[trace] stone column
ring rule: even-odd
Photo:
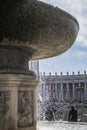
[[[67,89],[66,94],[68,101],[69,99],[69,83],[67,83]]]
[[[44,93],[43,91],[44,94],[44,98],[46,95],[46,85],[44,81],[43,87]]]
[[[61,98],[63,101],[63,83],[61,83]]]
[[[56,81],[55,84],[55,98],[58,99],[58,89]]]
[[[72,86],[73,84],[73,101],[75,98],[75,84],[73,82]]]
[[[50,100],[52,95],[51,94],[52,89],[51,91],[51,82],[49,85],[49,98]]]
[[[81,93],[80,83],[78,83],[78,97],[79,101],[81,98],[80,95],[81,97],[80,93]]]
[[[46,83],[45,88],[45,97],[47,101],[48,99],[48,85]]]
[[[50,85],[48,83],[48,101],[50,98]]]
[[[85,84],[84,88],[85,86],[84,91],[84,96],[87,97],[87,88],[86,82],[83,84]]]

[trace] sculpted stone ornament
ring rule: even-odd
[[[7,100],[6,99],[6,104],[8,104],[8,109],[6,116],[3,116],[9,121],[5,121],[5,125],[3,126],[3,130],[5,129],[6,130],[10,129],[15,130],[36,130],[36,96],[36,86],[38,86],[39,81],[36,81],[36,77],[34,73],[35,72],[30,71],[28,66],[28,62],[30,59],[33,60],[46,58],[56,56],[62,53],[68,49],[73,43],[78,33],[79,27],[77,20],[72,16],[58,7],[54,7],[48,4],[35,0],[0,0],[0,91],[1,95],[5,92],[9,92],[10,97],[9,98],[9,104]],[[1,96],[3,101],[4,101],[5,96]],[[0,121],[0,130],[1,130],[2,123]],[[1,105],[1,109],[3,109],[4,111],[4,109]],[[2,115],[2,112],[0,112],[0,115]],[[28,105],[31,104],[30,106]]]
[[[18,127],[27,127],[33,125],[33,93],[29,91],[19,91],[18,96],[18,103],[19,101],[18,108],[18,112],[19,116],[18,123]]]
[[[0,91],[0,128],[3,130],[4,126],[5,128],[4,124],[5,122],[8,123],[7,120],[8,122],[9,116],[7,116],[9,111],[9,103],[10,95],[9,91]]]

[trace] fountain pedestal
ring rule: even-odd
[[[32,56],[27,51],[27,49],[25,52],[25,48],[20,47],[4,46],[0,46],[0,86],[0,130],[36,130],[36,124],[37,120],[36,115],[36,87],[37,87],[39,82],[37,80],[36,82],[36,77],[34,73],[34,72],[28,70],[28,59],[29,59],[28,55]]]
[[[36,121],[37,123],[36,116],[36,86],[38,85],[38,81],[34,81],[36,80],[32,78],[32,76],[25,75],[19,74],[0,74],[0,130],[36,130]]]
[[[59,55],[70,47],[74,41],[78,33],[79,28],[77,20],[73,17],[59,8],[51,6],[42,2],[35,0],[0,0],[0,130],[36,130],[36,121],[37,123],[36,114],[36,86],[38,86],[39,81],[36,81],[36,77],[34,73],[34,72],[29,71],[28,64],[28,62],[31,58],[31,60],[51,57]]]

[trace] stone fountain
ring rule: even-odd
[[[62,10],[57,7],[54,7],[48,4],[35,0],[0,0],[0,130],[36,130],[36,121],[37,123],[36,115],[36,88],[38,85],[39,81],[37,81],[34,72],[30,71],[28,67],[28,61],[30,60],[46,58],[59,55],[60,54],[68,49],[73,43],[77,35],[79,28],[77,20],[74,17]]]

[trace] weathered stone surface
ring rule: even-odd
[[[79,28],[77,20],[72,16],[64,11],[56,7],[51,6],[42,2],[41,2],[34,0],[0,0],[0,45],[20,46],[27,47],[32,54],[32,59],[48,58],[49,57],[55,56],[60,54],[69,48],[73,43],[77,35]]]
[[[27,47],[25,51],[25,47],[23,50],[23,47],[12,46],[6,45],[4,46],[0,46],[0,70],[4,70],[4,71],[8,69],[16,71],[17,69],[17,73],[23,71],[24,69],[25,72],[29,70],[28,63],[29,57],[31,57],[31,52],[30,54],[28,50]]]
[[[10,123],[8,123],[9,117],[8,112],[9,114],[9,108],[10,110],[9,105],[10,95],[10,91],[6,91],[0,90],[0,129],[6,128],[7,127],[8,128]]]
[[[0,74],[0,130],[29,130],[36,130],[36,124],[37,120],[36,115],[36,85],[37,87],[39,82],[35,80],[32,76],[19,74]]]
[[[18,125],[19,129],[21,127],[27,127],[32,126],[34,122],[32,121],[34,121],[33,116],[34,118],[33,113],[34,115],[33,110],[33,92],[31,91],[19,91],[18,94],[18,103],[19,101],[18,106],[18,115],[19,113],[18,120]]]

